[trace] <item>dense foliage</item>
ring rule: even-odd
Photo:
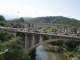
[[[70,18],[59,16],[52,16],[48,17],[40,17],[34,18],[28,21],[31,22],[37,22],[41,23],[39,22],[43,23],[47,23],[58,24],[62,24],[71,25],[80,26],[80,21],[76,19],[72,18]]]
[[[1,42],[6,41],[7,41],[11,39],[13,36],[13,35],[2,30],[0,30],[0,41],[3,41]]]
[[[11,34],[4,31],[0,30],[0,53],[6,50],[7,48],[8,50],[8,52],[3,53],[5,54],[0,54],[0,60],[30,60],[30,56],[29,58],[27,51],[23,48],[23,42],[20,37],[15,37]]]
[[[50,32],[54,32],[58,30],[52,27],[43,26],[42,28],[41,26],[41,30],[42,30],[45,31],[43,30]]]
[[[24,18],[21,17],[17,19],[13,19],[12,21],[20,22],[24,22]]]
[[[36,56],[36,49],[35,49],[29,53],[29,55],[31,58],[31,60],[35,60]]]
[[[16,21],[16,23],[17,24],[14,24],[10,23],[12,24],[7,24],[5,19],[3,15],[0,15],[0,26],[3,27],[8,27],[19,28],[23,28],[25,26],[20,23],[17,23],[18,22],[24,22],[24,20],[21,16],[21,18],[12,20],[12,21]]]
[[[3,15],[0,15],[0,21],[5,21],[5,19]]]
[[[21,17],[17,19],[13,19],[12,22],[16,22],[16,23],[16,24],[11,23],[10,25],[14,28],[23,28],[25,26],[20,23],[17,23],[17,22],[24,22],[24,19]]]
[[[72,41],[74,40],[66,41],[66,42],[62,40],[60,41],[56,41],[50,42],[50,44],[55,45],[59,46],[58,47],[58,52],[64,53],[68,58],[76,56],[76,58],[77,56],[79,60],[80,58],[80,44],[79,46],[80,42],[80,41]]]

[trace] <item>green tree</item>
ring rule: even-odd
[[[0,30],[0,39],[3,43],[3,41],[7,41],[13,37],[13,35],[2,30]]]
[[[24,22],[24,20],[21,16],[21,18],[19,18],[19,21]]]
[[[0,54],[0,60],[4,60],[4,58],[3,54]]]
[[[24,18],[21,17],[17,19],[13,19],[12,21],[20,22],[24,22]]]
[[[0,15],[0,26],[11,27],[11,25],[10,24],[6,24],[5,21],[5,19],[3,15]]]
[[[0,21],[5,21],[5,19],[3,15],[0,15]]]
[[[5,53],[0,55],[1,59],[0,57],[0,60],[30,60],[30,56],[29,58],[27,51],[23,48],[23,42],[20,37],[16,37],[12,36],[13,35],[2,30],[0,30],[0,52],[4,51],[6,49],[10,50],[9,51]]]
[[[80,60],[80,46],[79,44],[78,48],[79,46],[77,54],[78,60]]]
[[[20,37],[17,37],[13,38],[8,41],[4,42],[0,44],[0,50],[3,51],[6,49],[10,50],[9,51],[5,53],[4,53],[2,57],[5,59],[3,60],[30,60],[30,56],[29,58],[27,51],[24,49],[22,43],[23,45],[23,43]]]
[[[0,21],[0,26],[5,26],[7,25],[3,22],[5,21]]]
[[[35,60],[36,54],[36,49],[35,49],[29,53],[29,55],[31,58],[31,60]]]

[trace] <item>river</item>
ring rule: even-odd
[[[54,53],[53,51],[55,48],[48,45],[49,44],[43,44],[45,45],[41,45],[36,48],[36,55],[35,60],[68,60],[68,58],[62,53],[58,53],[55,49]]]

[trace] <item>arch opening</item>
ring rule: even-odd
[[[72,28],[71,31],[73,33],[77,33],[78,28],[77,30],[77,28]]]
[[[61,41],[61,40],[66,42],[67,41],[69,40],[65,39],[49,39],[51,40],[46,40],[42,42],[36,44],[29,48],[28,51],[29,53],[34,50],[37,46],[47,43],[54,41],[57,42],[57,41]]]

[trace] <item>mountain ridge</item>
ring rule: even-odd
[[[36,22],[41,23],[46,23],[59,24],[72,25],[76,26],[80,26],[80,20],[79,20],[72,18],[65,17],[61,16],[49,16],[45,17],[40,17],[34,18],[30,20],[27,21],[30,22],[34,22],[38,23]]]

